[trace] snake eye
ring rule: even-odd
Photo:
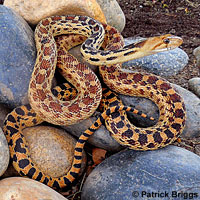
[[[170,39],[167,38],[162,41],[166,44],[169,44],[170,43]]]

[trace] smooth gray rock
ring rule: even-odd
[[[0,176],[5,172],[8,166],[10,157],[8,145],[6,138],[1,128],[0,129]]]
[[[200,46],[198,47],[193,50],[193,54],[196,58],[197,61],[196,64],[197,67],[200,67]]]
[[[24,104],[28,104],[27,92],[30,79],[35,62],[36,54],[35,44],[32,30],[24,19],[12,10],[0,4],[0,102],[6,104],[11,108]]]
[[[113,26],[121,32],[122,32],[125,26],[125,16],[121,8],[116,0],[97,0],[102,10],[103,11],[106,18],[107,24]]]
[[[115,152],[121,150],[123,147],[118,143],[111,137],[109,132],[103,124],[99,129],[95,131],[95,133],[91,136],[89,137],[88,142],[89,143],[99,148],[105,149],[105,150],[109,151],[113,151]],[[78,137],[80,136],[82,132],[83,132],[91,126],[96,120],[100,114],[99,112],[95,112],[94,116],[90,117],[91,118],[86,119],[81,122],[80,123],[68,126],[62,126],[66,131],[75,136]]]
[[[187,64],[189,59],[188,55],[181,49],[179,48],[175,48],[175,49],[168,51],[158,53],[153,55],[147,56],[137,59],[131,60],[122,64],[124,68],[129,68],[140,67],[148,71],[149,72],[162,76],[168,76],[175,75],[181,71]],[[125,38],[125,45],[129,45],[143,38],[134,38],[130,37],[132,38]]]
[[[177,85],[174,85],[177,90],[179,93],[183,98],[186,108],[186,126],[182,134],[182,137],[190,138],[195,137],[199,137],[200,135],[200,99],[195,95],[191,92]]]
[[[83,200],[131,200],[135,199],[142,200],[156,199],[173,200],[182,200],[184,195],[195,195],[192,199],[200,199],[200,178],[199,174],[200,170],[200,157],[189,151],[172,145],[159,150],[142,152],[131,150],[127,150],[117,153],[105,160],[95,168],[85,181],[83,188],[81,198]],[[163,198],[152,197],[150,198],[147,193],[153,193],[151,192],[162,194],[160,193],[169,194]],[[180,196],[177,198],[178,192]]]
[[[197,77],[190,79],[188,82],[189,90],[190,90],[200,98],[200,78],[198,77]]]

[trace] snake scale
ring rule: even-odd
[[[20,174],[34,179],[46,184],[51,187],[60,188],[68,186],[74,181],[80,171],[83,147],[88,138],[104,123],[115,139],[120,143],[133,149],[140,150],[151,150],[166,146],[175,140],[181,133],[185,125],[186,116],[184,103],[182,99],[169,82],[157,76],[150,74],[132,73],[122,72],[120,63],[132,59],[175,48],[181,44],[182,40],[176,36],[168,35],[160,36],[151,38],[123,47],[122,36],[113,28],[106,25],[102,25],[90,17],[69,15],[71,16],[55,16],[47,18],[41,21],[36,28],[35,33],[35,37],[38,55],[29,87],[29,97],[30,105],[22,106],[14,109],[7,117],[4,123],[4,130],[9,146],[10,152],[14,167]],[[74,158],[70,171],[63,177],[51,177],[40,171],[31,159],[27,143],[23,135],[22,130],[26,127],[34,126],[45,121],[55,124],[62,125],[67,125],[76,123],[92,115],[99,105],[100,101],[104,111],[90,128],[83,132],[79,138],[75,147]],[[124,111],[129,111],[147,118],[147,116],[133,107],[131,108],[123,105],[115,94],[110,90],[127,95],[145,97],[155,102],[159,109],[160,115],[159,119],[155,126],[146,128],[142,128],[134,127],[128,120]],[[103,89],[104,96],[102,100],[102,91],[100,82],[94,73],[90,71],[86,65],[82,65],[68,56],[61,59],[59,58],[66,53],[61,49],[57,55],[56,43],[54,37],[63,34],[77,34],[84,37],[78,40],[75,35],[71,41],[72,46],[68,42],[68,49],[83,41],[81,48],[81,52],[85,60],[92,64],[99,65],[99,70],[103,80],[110,89]],[[51,90],[52,81],[57,63],[61,62],[60,70],[62,74],[77,90],[77,96],[65,102],[61,97],[55,97]],[[101,45],[104,50],[100,49]]]

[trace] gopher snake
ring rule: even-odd
[[[132,148],[147,150],[165,146],[175,140],[182,131],[185,123],[185,108],[181,98],[171,86],[170,84],[157,76],[134,73],[128,74],[120,71],[119,65],[111,65],[112,63],[123,62],[127,60],[151,54],[178,46],[181,42],[180,38],[169,35],[151,38],[127,47],[123,49],[118,49],[122,44],[120,35],[115,29],[105,26],[107,33],[105,37],[107,44],[102,47],[108,49],[104,51],[98,49],[101,45],[104,39],[104,30],[103,26],[91,18],[83,16],[57,16],[45,19],[40,22],[35,31],[38,54],[29,89],[29,97],[31,106],[22,106],[13,110],[7,117],[5,121],[4,129],[9,145],[10,151],[14,166],[21,175],[25,175],[42,182],[52,187],[64,187],[69,185],[77,176],[80,170],[83,148],[85,143],[91,134],[106,120],[106,125],[111,132],[113,137],[122,143]],[[27,145],[22,133],[23,129],[28,126],[33,126],[44,121],[44,120],[55,124],[68,125],[90,116],[98,106],[101,98],[101,88],[98,81],[94,75],[89,76],[94,78],[86,84],[93,85],[94,89],[93,96],[86,99],[96,98],[96,102],[89,103],[78,97],[69,102],[67,102],[57,99],[50,91],[52,78],[54,74],[57,59],[57,54],[54,36],[66,33],[71,34],[71,33],[82,34],[89,38],[82,45],[81,51],[87,61],[97,65],[109,63],[109,66],[101,66],[100,71],[105,83],[112,89],[121,92],[122,89],[127,94],[141,96],[149,98],[157,104],[161,115],[156,126],[144,129],[132,127],[126,120],[124,115],[117,114],[120,112],[130,111],[145,117],[145,115],[133,108],[122,106],[112,94],[108,92],[104,102],[106,109],[100,116],[95,123],[80,136],[75,147],[74,159],[72,167],[66,176],[57,178],[46,175],[39,170],[31,160]],[[73,109],[69,110],[69,106],[74,106],[76,116],[78,111],[82,113],[75,120],[69,121],[70,115],[73,119]],[[77,108],[78,103],[82,103],[86,102],[92,107],[83,109],[82,104]],[[71,69],[70,73],[75,75],[71,78],[77,78],[81,72],[81,67],[79,73],[77,73]],[[86,81],[83,75],[79,81]],[[62,73],[67,79],[72,77]],[[69,66],[74,65],[74,62],[66,65]],[[122,135],[118,136],[117,130]],[[80,89],[77,95],[80,96]],[[88,90],[84,88],[84,93]],[[80,84],[74,86],[80,87]]]

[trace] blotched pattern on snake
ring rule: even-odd
[[[82,151],[85,143],[90,135],[106,120],[106,125],[114,138],[122,144],[134,149],[142,150],[155,149],[165,146],[174,141],[183,130],[185,123],[185,109],[184,104],[180,96],[168,82],[157,76],[148,74],[132,73],[126,73],[121,71],[120,65],[116,63],[155,53],[167,49],[173,48],[181,44],[181,39],[177,37],[169,35],[151,38],[123,48],[120,34],[113,27],[105,26],[106,35],[104,40],[104,30],[103,26],[91,18],[83,16],[57,16],[45,19],[40,22],[36,29],[36,39],[38,55],[32,77],[30,82],[29,97],[31,106],[24,106],[17,108],[8,115],[5,121],[4,131],[8,141],[12,159],[15,167],[21,175],[27,175],[52,187],[65,187],[72,183],[79,173],[82,156]],[[65,176],[57,178],[43,174],[31,160],[27,145],[22,133],[22,130],[27,126],[33,126],[40,123],[45,120],[51,123],[65,125],[72,124],[90,116],[98,107],[101,97],[101,87],[96,76],[91,74],[86,67],[78,64],[79,74],[70,69],[71,76],[65,74],[65,70],[61,70],[66,78],[74,78],[74,85],[81,74],[82,69],[86,69],[86,74],[79,79],[79,84],[74,86],[78,89],[78,96],[69,102],[60,100],[53,95],[50,89],[57,61],[57,54],[54,36],[62,34],[72,34],[72,33],[85,35],[88,39],[82,44],[81,52],[87,61],[97,65],[102,65],[99,69],[105,83],[114,91],[128,95],[145,97],[150,99],[158,105],[160,113],[160,117],[157,123],[154,127],[142,128],[135,127],[129,123],[124,114],[118,114],[126,110],[130,110],[135,113],[145,117],[145,115],[133,108],[122,106],[111,91],[106,92],[107,95],[102,102],[108,107],[91,127],[84,132],[80,137],[75,148],[74,159],[71,170]],[[83,78],[90,80],[87,84],[92,87],[92,97],[88,97],[87,93],[80,98],[81,89],[79,90],[82,82],[87,81]],[[68,58],[67,68],[75,64]],[[83,108],[84,101],[91,106],[88,112],[88,107]],[[97,50],[105,40],[103,46],[104,50]],[[72,112],[76,110],[76,118],[74,121]],[[69,106],[73,106],[73,109],[69,110]],[[77,115],[81,109],[81,115]],[[84,112],[90,114],[85,116]],[[85,101],[81,99],[87,97]],[[92,101],[95,97],[97,101]],[[75,104],[78,102],[83,104]],[[72,119],[69,120],[71,114]]]

